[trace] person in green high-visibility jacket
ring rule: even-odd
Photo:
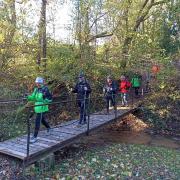
[[[36,85],[32,94],[27,97],[28,101],[31,101],[35,103],[34,112],[35,110],[36,116],[35,125],[34,136],[30,139],[30,143],[33,143],[37,141],[37,137],[41,122],[47,128],[47,132],[50,133],[51,129],[49,124],[48,123],[45,119],[45,113],[49,111],[49,109],[47,103],[53,102],[52,101],[52,96],[50,92],[49,91],[48,86],[47,88],[44,84],[44,79],[41,77],[37,77],[35,81]],[[45,104],[47,105],[42,105]]]
[[[138,97],[139,93],[139,89],[141,85],[140,79],[141,79],[139,75],[136,73],[135,74],[132,79],[131,82],[133,89],[134,87],[135,97]]]

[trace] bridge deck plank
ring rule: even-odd
[[[27,161],[27,164],[36,161],[44,155],[54,152],[62,148],[71,143],[73,143],[73,140],[77,139],[86,133],[87,129],[87,125],[78,126],[78,121],[76,120],[71,120],[73,121],[63,123],[63,126],[62,124],[53,128],[52,132],[48,135],[46,131],[44,130],[39,132],[38,139],[36,143],[32,144],[30,144],[30,148],[29,157],[26,156],[27,150],[27,135],[23,135],[23,136],[8,140],[0,143],[0,153],[15,157],[21,160]],[[91,132],[92,131],[106,124],[111,122],[116,119],[115,117],[114,110],[111,110],[110,114],[107,115],[100,113],[99,114],[95,113],[90,115],[90,122],[89,126]],[[122,109],[118,109],[117,114],[117,118],[124,116],[124,115],[129,113],[136,108],[134,107],[135,108]]]

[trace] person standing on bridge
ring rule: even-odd
[[[115,100],[115,96],[117,89],[117,87],[115,81],[114,82],[110,76],[107,76],[106,82],[104,87],[103,88],[103,92],[106,100],[106,104],[107,114],[109,114],[109,110],[110,104],[111,102],[111,104],[114,108],[115,110],[115,104],[116,106]]]
[[[88,105],[88,101],[89,95],[91,92],[91,88],[89,84],[86,80],[84,74],[81,72],[78,77],[78,81],[75,86],[73,90],[72,91],[73,93],[77,93],[77,102],[80,109],[80,115],[79,124],[78,124],[79,126],[85,124],[86,124],[86,117],[87,113],[86,113]]]
[[[128,80],[123,74],[120,78],[119,90],[121,94],[122,104],[122,106],[128,106],[127,95],[128,91],[131,86],[131,84]]]
[[[138,96],[139,98],[139,89],[141,85],[140,80],[141,82],[141,76],[136,72],[133,77],[131,81],[132,86],[134,89],[136,99]]]
[[[36,114],[35,127],[34,134],[32,138],[31,136],[30,143],[33,143],[37,141],[37,138],[40,127],[41,122],[47,129],[47,133],[50,133],[51,129],[49,124],[48,123],[45,119],[45,113],[49,111],[47,103],[53,102],[52,101],[52,96],[50,92],[49,91],[48,87],[44,85],[44,79],[41,77],[37,77],[35,81],[36,85],[32,94],[27,97],[28,101],[31,101],[35,103],[35,105],[34,110]],[[42,105],[45,104],[47,105]]]

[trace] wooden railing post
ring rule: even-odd
[[[114,108],[115,118],[117,118],[117,105],[116,100],[117,96],[118,95],[114,94]]]
[[[133,93],[134,95],[133,88],[131,88],[131,106],[133,107],[134,102],[134,98]]]
[[[27,157],[29,157],[30,143],[30,123],[31,113],[29,108],[29,112],[27,120]]]

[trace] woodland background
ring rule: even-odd
[[[55,96],[59,96],[63,95],[70,96],[70,89],[76,82],[79,72],[83,71],[92,87],[94,93],[102,94],[102,88],[107,75],[111,75],[114,79],[118,80],[122,74],[128,75],[130,79],[136,71],[143,76],[149,71],[151,74],[152,65],[158,65],[160,68],[155,81],[151,81],[151,85],[153,92],[151,96],[145,102],[141,112],[138,116],[142,118],[144,122],[153,127],[155,132],[167,135],[174,135],[179,136],[180,122],[180,114],[179,110],[180,102],[180,80],[179,76],[180,62],[180,0],[79,0],[0,0],[0,100],[20,99],[32,91],[34,85],[34,81],[37,76],[41,76],[45,78],[47,84]],[[0,104],[0,118],[1,126],[0,137],[2,141],[10,137],[14,137],[22,134],[26,132],[26,124],[21,122],[26,122],[27,117],[24,111],[24,104],[8,104]],[[67,30],[70,36],[62,41],[56,37],[61,37],[61,31],[57,31],[56,26],[56,14],[60,12],[61,7],[67,3],[71,4],[72,10],[70,14],[71,20],[70,25],[63,27],[62,32]],[[169,158],[166,162],[172,165],[169,170],[174,175],[167,174],[165,169],[160,169],[158,177],[161,171],[165,173],[164,177],[168,177],[171,179],[178,176],[178,166],[173,166],[175,158],[178,162],[178,153],[174,152],[169,155],[169,151],[162,151],[164,159]],[[57,114],[57,118],[60,121],[70,114],[66,110],[62,109]],[[141,154],[145,151],[138,148],[131,146],[130,150]],[[67,162],[62,165],[60,174],[55,173],[58,179],[66,168]],[[153,166],[149,166],[147,172],[143,177],[152,176],[148,174],[149,169]],[[125,174],[119,177],[126,177],[130,175],[124,169]],[[51,123],[59,123],[56,121],[52,118]],[[152,155],[153,157],[157,155],[157,150]],[[143,157],[146,162],[147,155],[139,157]],[[127,162],[124,162],[122,169],[126,166]],[[122,145],[125,150],[127,151],[128,147]],[[130,152],[127,156],[136,155]],[[114,146],[109,148],[116,151]],[[91,153],[93,159],[92,163],[96,161]],[[147,152],[152,151],[148,149]]]

